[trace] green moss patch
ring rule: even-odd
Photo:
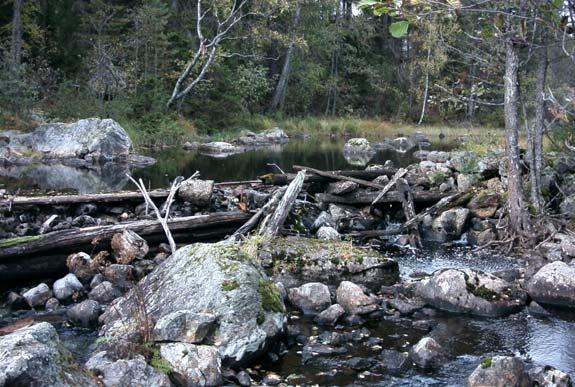
[[[237,289],[239,286],[239,284],[237,280],[233,279],[234,280],[227,280],[223,281],[222,286],[222,290],[228,292]]]
[[[493,361],[492,357],[486,357],[482,359],[480,364],[481,366],[481,368],[485,369],[491,367]]]
[[[42,235],[37,235],[35,236],[26,236],[7,239],[0,241],[0,248],[4,248],[13,247],[18,245],[32,242],[40,240],[44,238],[44,236]]]
[[[285,310],[280,293],[276,285],[272,282],[261,279],[258,282],[258,291],[260,295],[261,299],[261,305],[263,310],[267,312],[272,312],[283,313]]]

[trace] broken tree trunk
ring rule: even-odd
[[[100,204],[105,203],[134,202],[143,200],[141,192],[117,192],[115,193],[85,194],[81,195],[64,195],[46,196],[28,197],[22,196],[9,199],[0,200],[0,208],[9,208],[11,204],[12,209],[41,206],[67,205],[89,203]],[[165,200],[169,195],[170,191],[165,189],[150,190],[148,194],[152,200]],[[247,184],[262,184],[261,180],[249,180],[247,181],[214,183],[214,187],[223,187]]]
[[[396,183],[397,188],[402,205],[405,217],[407,222],[408,222],[416,217],[413,196],[410,188],[406,180],[402,178],[399,178]],[[409,231],[410,238],[410,244],[414,247],[418,248],[421,247],[421,239],[418,228],[417,226],[410,226],[406,229]]]
[[[261,208],[241,227],[233,234],[227,240],[231,242],[236,242],[240,240],[244,236],[257,227],[261,219],[265,217],[268,213],[274,210],[288,187],[283,187],[279,189],[272,195],[270,200]]]
[[[269,237],[273,237],[278,235],[280,229],[285,221],[303,186],[305,180],[306,170],[301,170],[287,188],[281,200],[271,217],[267,217],[261,225],[261,229],[260,233],[264,236]]]
[[[383,188],[379,194],[370,205],[370,210],[382,197],[386,195],[389,190],[395,185],[398,179],[403,177],[407,172],[407,169],[401,168],[400,168],[390,181]]]
[[[61,254],[78,251],[89,246],[94,239],[102,240],[112,238],[113,235],[126,229],[131,230],[143,237],[163,234],[164,230],[160,222],[156,220],[145,220],[115,225],[99,226],[77,229],[58,231],[42,235],[7,239],[0,241],[0,261],[12,258],[22,259],[22,255],[44,254],[50,252]],[[168,221],[168,227],[176,234],[179,230],[191,234],[203,230],[231,226],[239,226],[250,218],[250,214],[238,212],[231,213],[217,213],[205,215],[177,218],[172,219]]]

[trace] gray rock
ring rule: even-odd
[[[337,289],[336,294],[337,303],[342,306],[346,313],[354,315],[368,314],[378,309],[377,299],[367,296],[359,286],[349,281],[342,281]]]
[[[102,273],[105,279],[110,282],[115,286],[122,290],[126,290],[132,287],[135,279],[134,267],[130,265],[113,264],[106,267]]]
[[[217,349],[211,346],[197,345],[186,343],[170,343],[160,345],[160,353],[162,357],[171,367],[173,376],[180,385],[193,386],[217,386],[223,383],[220,357]]]
[[[569,307],[575,307],[575,267],[562,262],[557,261],[548,264],[544,266],[531,278],[527,282],[525,287],[531,298],[542,304],[546,304]]]
[[[328,308],[331,304],[331,298],[329,290],[327,286],[321,283],[315,282],[308,283],[296,288],[292,288],[288,290],[288,300],[305,314],[310,315],[315,315]]]
[[[262,380],[262,384],[265,386],[274,386],[279,385],[282,381],[281,377],[277,374],[272,372],[268,372],[264,377]]]
[[[262,137],[266,142],[271,143],[283,143],[288,141],[289,137],[284,130],[278,127],[273,128],[256,134],[256,137]]]
[[[207,143],[199,144],[199,150],[200,152],[217,158],[226,157],[229,155],[242,152],[242,149],[236,146],[226,142],[211,142]]]
[[[185,310],[181,310],[164,316],[157,321],[152,332],[152,339],[157,342],[182,342],[194,344],[200,344],[208,335],[211,329],[216,327],[216,315],[205,313],[197,313]]]
[[[462,235],[465,226],[470,212],[467,208],[457,208],[445,211],[439,216],[434,219],[431,226],[431,233],[427,232],[423,235],[428,239],[442,241],[457,239]]]
[[[355,191],[360,185],[356,183],[351,181],[339,181],[333,182],[328,184],[326,191],[326,193],[336,195],[343,195]]]
[[[437,308],[453,312],[467,313],[484,316],[503,316],[520,310],[526,304],[526,293],[516,285],[511,284],[491,274],[472,269],[448,269],[435,271],[432,276],[424,279],[416,285],[415,292],[430,305]]]
[[[115,299],[121,296],[122,294],[118,289],[114,287],[112,283],[108,281],[104,281],[93,288],[88,295],[89,299],[94,300],[101,304],[109,304]]]
[[[39,306],[43,306],[52,296],[52,292],[47,284],[42,283],[37,286],[29,290],[22,294],[22,295],[30,307],[34,308]]]
[[[468,387],[483,387],[487,386],[494,387],[507,387],[511,386],[520,387],[526,387],[531,386],[530,379],[525,371],[523,361],[515,357],[496,356],[492,358],[485,358],[482,362],[473,372],[468,379]]]
[[[368,140],[364,138],[353,138],[348,140],[344,146],[344,153],[353,154],[374,153],[374,151],[370,144]]]
[[[45,307],[45,309],[48,311],[55,311],[60,308],[60,303],[57,298],[51,298],[46,302]]]
[[[543,387],[572,387],[572,381],[569,375],[562,371],[558,370],[553,367],[549,366],[539,367],[533,368],[528,371],[529,376],[533,382],[537,383],[538,386]]]
[[[149,250],[146,240],[141,237],[133,231],[127,229],[120,233],[116,233],[112,238],[111,245],[116,261],[121,264],[129,264],[135,260],[144,258],[147,254]]]
[[[314,319],[315,322],[320,325],[330,325],[332,326],[336,324],[340,317],[344,315],[345,311],[342,306],[338,304],[335,304],[330,306],[317,315]]]
[[[67,316],[70,321],[74,324],[83,327],[88,328],[95,327],[98,322],[98,318],[101,312],[101,308],[98,302],[93,300],[86,300],[82,302],[74,305],[69,308],[67,312]]]
[[[129,387],[133,386],[146,387],[169,387],[172,385],[168,376],[157,371],[152,367],[147,364],[145,359],[142,355],[137,355],[133,358],[129,360],[122,359],[115,361],[111,360],[105,351],[94,354],[86,363],[86,368],[94,372],[98,378],[98,380],[104,387]]]
[[[91,257],[85,253],[81,252],[79,253],[71,254],[67,259],[66,263],[68,268],[69,272],[75,275],[81,282],[85,283],[89,283],[92,278],[96,273],[91,266]]]
[[[118,123],[111,119],[88,118],[72,123],[53,123],[41,125],[31,133],[20,137],[21,142],[32,149],[43,154],[45,158],[56,159],[78,158],[93,162],[107,160],[127,159],[132,150],[132,143],[127,133]]]
[[[474,185],[476,181],[476,177],[472,174],[468,174],[460,173],[457,177],[457,186],[459,191],[465,191],[469,189]]]
[[[0,337],[0,386],[52,386],[56,387],[95,386],[91,378],[72,362],[70,354],[61,343],[54,327],[50,323],[43,322],[31,326],[19,329],[12,333]]]
[[[53,285],[53,295],[59,300],[63,301],[67,300],[71,298],[73,294],[79,292],[83,290],[83,285],[74,274],[70,273],[64,277],[60,279],[55,281]]]
[[[316,234],[317,238],[321,240],[332,241],[341,239],[341,236],[337,230],[331,227],[325,226],[321,226],[318,230]]]
[[[572,195],[567,197],[562,201],[560,205],[560,209],[561,213],[570,218],[572,218],[575,213],[575,194]]]
[[[426,369],[437,368],[444,364],[448,359],[446,352],[442,346],[434,339],[430,337],[424,337],[409,350],[409,355],[412,360],[418,367]]]
[[[427,160],[437,163],[446,163],[450,158],[450,154],[449,152],[441,151],[432,151],[427,154]]]
[[[99,273],[95,275],[90,282],[90,288],[93,289],[105,281],[105,279],[103,275]]]
[[[257,253],[260,260],[266,256],[271,258],[270,262],[264,266],[274,278],[288,287],[296,287],[308,282],[319,282],[329,285],[338,286],[341,280],[348,280],[368,287],[371,291],[376,292],[383,285],[391,285],[399,281],[399,268],[396,261],[385,257],[375,250],[368,248],[361,248],[348,242],[332,241],[323,241],[315,239],[296,237],[286,237],[264,242]]]
[[[239,244],[222,242],[214,244],[194,244],[180,249],[158,266],[133,289],[117,301],[114,308],[108,308],[100,320],[106,325],[100,331],[111,340],[134,339],[138,337],[137,326],[140,294],[145,294],[145,306],[151,320],[156,321],[167,315],[182,310],[198,313],[209,311],[218,317],[218,328],[210,338],[217,346],[223,360],[232,365],[239,363],[247,358],[261,354],[267,344],[283,331],[285,318],[283,303],[276,285],[268,281],[264,273],[252,263],[253,257],[248,257]]]
[[[214,185],[214,181],[210,180],[189,179],[184,181],[178,191],[178,196],[183,200],[191,203],[199,207],[206,207],[210,205]]]
[[[6,303],[12,310],[25,309],[29,307],[28,303],[27,302],[24,298],[24,297],[17,293],[12,291],[11,291],[7,294],[6,299]]]
[[[470,211],[472,216],[479,218],[490,218],[494,216],[498,208],[500,200],[500,196],[497,194],[484,192],[480,192],[479,194],[473,196],[467,205],[467,207]]]
[[[376,366],[378,371],[380,369],[386,372],[396,373],[400,372],[408,366],[408,361],[409,357],[408,353],[398,351],[394,350],[384,349],[377,357],[382,361]]]
[[[249,374],[245,371],[241,371],[237,373],[236,377],[239,385],[243,387],[247,387],[251,386],[251,378]]]

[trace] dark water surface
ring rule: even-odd
[[[166,188],[176,176],[190,177],[195,171],[199,171],[202,177],[220,182],[225,181],[251,180],[260,175],[279,170],[267,164],[276,164],[286,172],[291,171],[293,164],[302,165],[324,170],[361,169],[367,164],[381,164],[390,159],[396,167],[406,166],[418,160],[413,156],[413,152],[403,153],[392,151],[380,151],[371,158],[346,158],[343,153],[344,139],[335,140],[325,137],[313,137],[305,139],[292,138],[288,144],[260,148],[222,158],[216,158],[193,151],[187,151],[180,148],[169,148],[157,151],[143,150],[143,154],[154,157],[157,161],[154,165],[143,168],[131,168],[122,164],[108,163],[104,165],[87,168],[78,168],[62,164],[15,166],[7,168],[0,168],[0,188],[6,188],[12,191],[19,189],[26,191],[34,190],[43,191],[74,191],[85,193],[111,192],[134,189],[125,174],[129,173],[137,178],[141,178],[152,188]],[[442,150],[452,148],[451,143],[437,141],[430,149]]]

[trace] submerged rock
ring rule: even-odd
[[[434,339],[430,337],[424,337],[415,345],[409,350],[409,355],[412,360],[418,367],[426,369],[439,367],[447,361],[447,354],[443,347]]]
[[[108,356],[106,351],[97,353],[89,359],[86,364],[86,368],[92,371],[96,376],[101,384],[106,387],[129,387],[133,386],[146,387],[170,387],[172,385],[168,376],[157,371],[152,367],[146,363],[145,359],[142,355],[137,355],[133,358],[128,360],[122,359],[113,362]]]
[[[416,294],[425,300],[431,306],[453,312],[467,313],[484,316],[502,316],[519,311],[526,303],[526,293],[518,287],[488,273],[466,268],[467,269],[445,269],[434,272],[432,276],[423,280],[416,285]]]
[[[283,302],[277,288],[252,261],[253,257],[246,255],[239,244],[221,242],[216,244],[195,244],[182,248],[159,265],[128,293],[117,301],[114,308],[109,308],[100,320],[105,324],[101,331],[111,340],[133,339],[138,337],[138,314],[143,302],[151,321],[157,321],[173,313],[184,310],[193,313],[203,313],[208,311],[216,316],[217,320],[216,328],[209,339],[217,348],[223,361],[228,364],[238,364],[262,353],[270,342],[283,331],[285,319]]]
[[[343,280],[348,280],[358,284],[364,285],[375,292],[383,285],[391,285],[399,281],[399,268],[396,261],[385,257],[375,250],[368,248],[360,248],[348,242],[336,241],[327,241],[298,237],[287,237],[285,238],[275,238],[262,244],[259,250],[258,257],[268,272],[278,281],[289,287],[295,287],[307,282],[319,282],[329,285],[337,285]]]
[[[28,327],[22,328],[10,334],[0,337],[0,386],[52,386],[56,387],[73,386],[95,386],[90,377],[79,368],[73,361],[71,355],[63,346],[54,327],[50,323],[43,322]]]
[[[484,358],[481,363],[468,378],[468,387],[507,387],[511,386],[522,387],[526,387],[531,386],[530,379],[525,371],[523,361],[516,357],[496,356],[492,358]]]
[[[530,296],[536,301],[543,304],[548,304],[569,307],[575,307],[575,267],[568,265],[564,262],[556,261],[543,266],[532,278],[527,281],[526,285],[526,289]]]
[[[288,297],[290,302],[305,314],[310,315],[315,315],[328,308],[331,304],[331,299],[329,290],[327,286],[321,283],[313,282],[315,283],[308,283],[296,288],[288,289]]]

